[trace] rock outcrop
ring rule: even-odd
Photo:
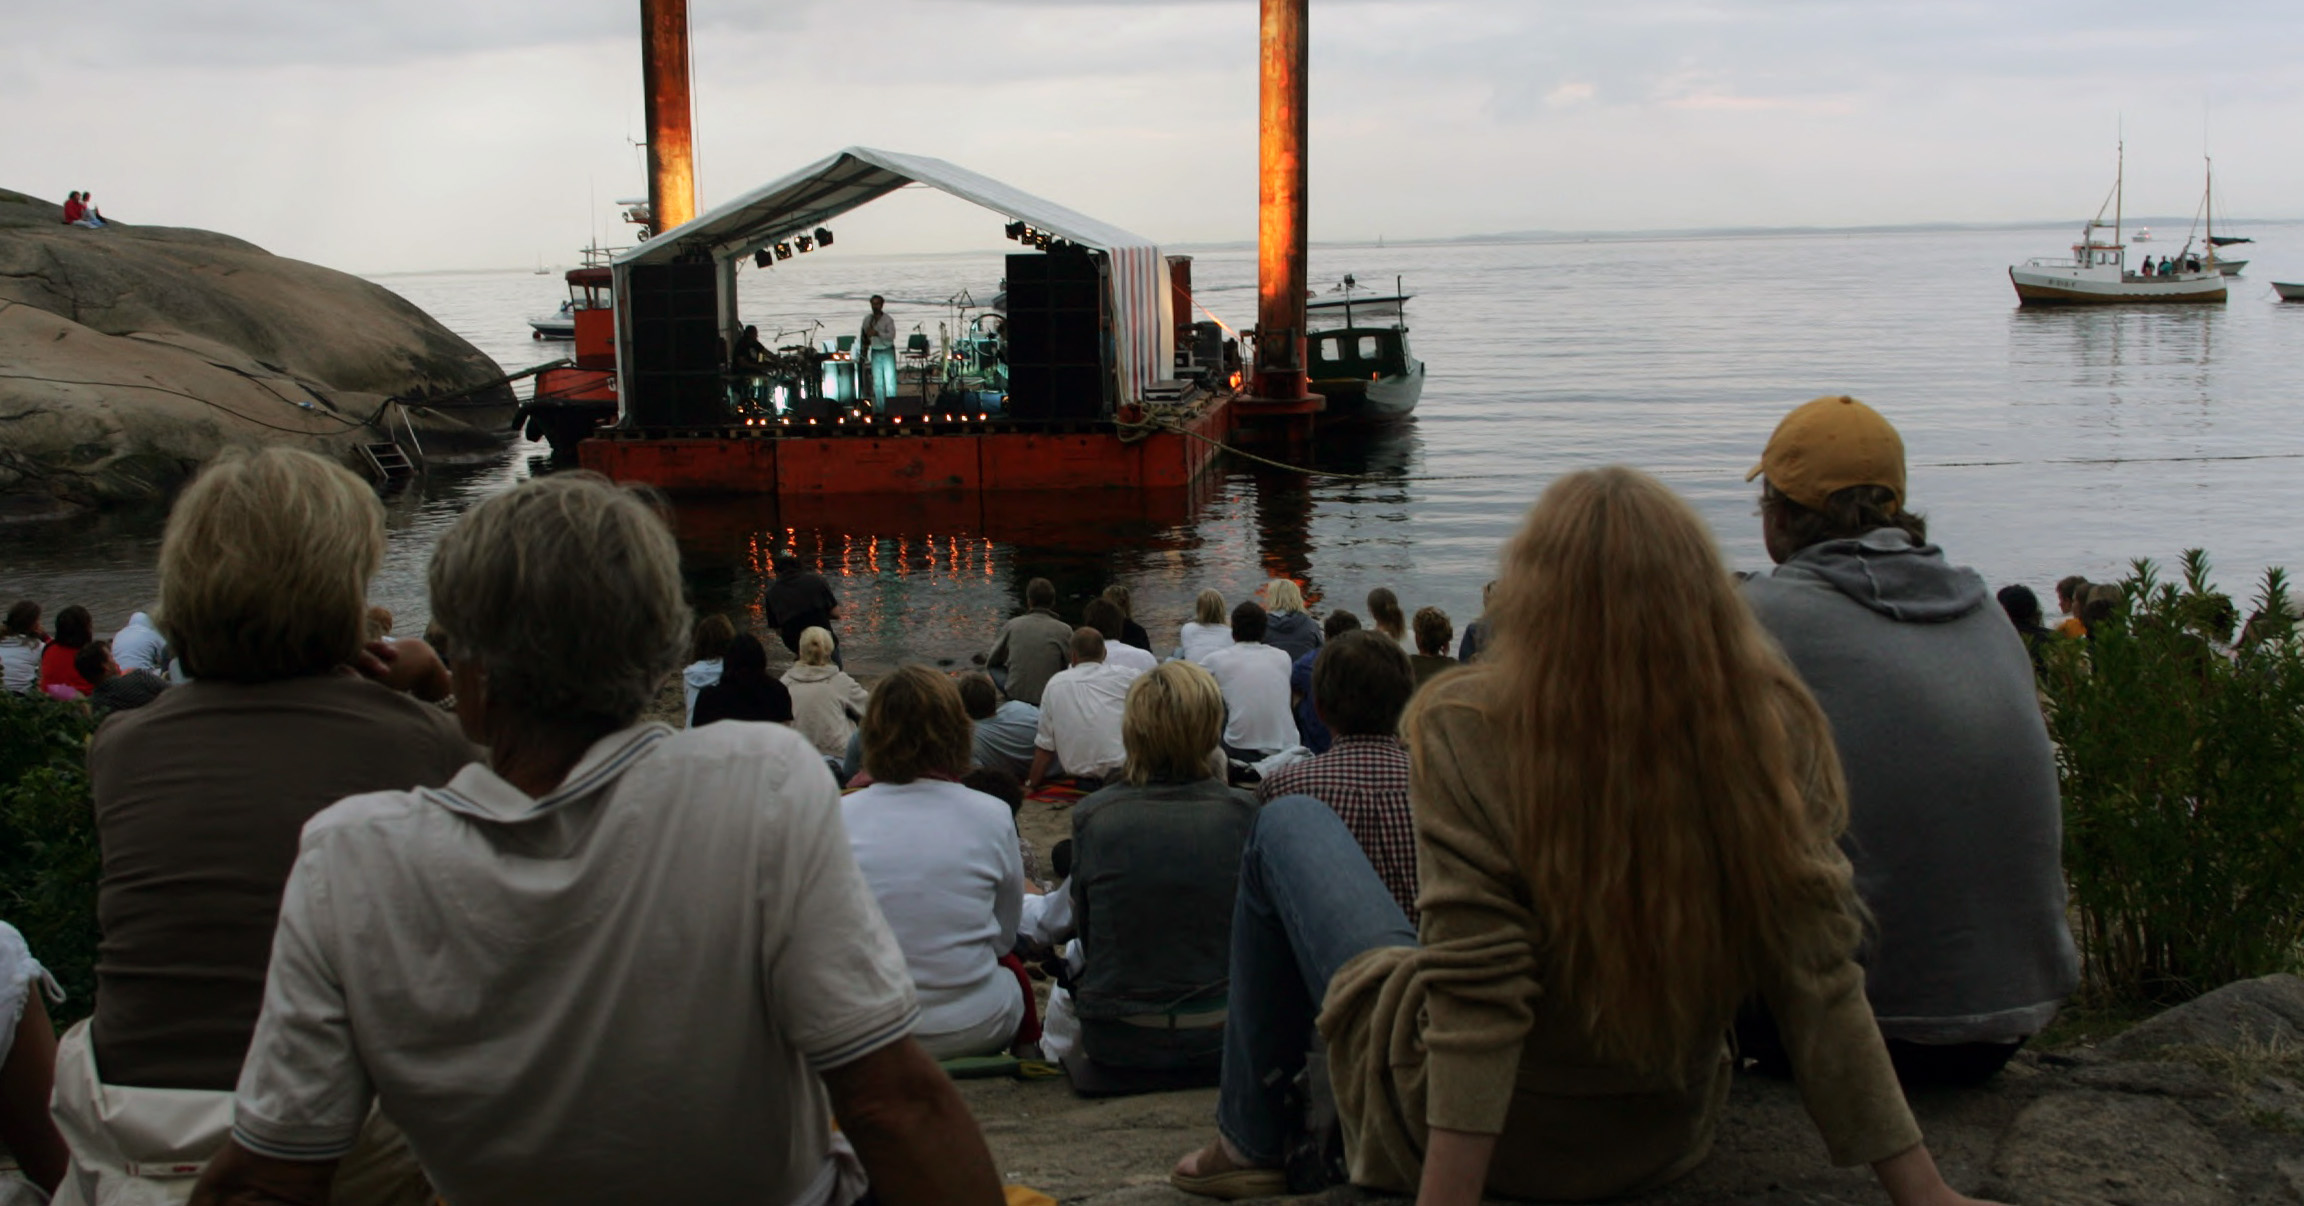
[[[58,205],[0,189],[0,519],[44,516],[107,503],[162,497],[208,459],[228,447],[287,441],[355,463],[360,444],[383,439],[387,423],[404,438],[411,422],[427,455],[469,455],[499,446],[516,402],[494,362],[404,299],[359,277],[271,254],[240,239],[205,231],[115,223],[101,231],[63,226]],[[391,399],[439,399],[437,406],[386,406]]]

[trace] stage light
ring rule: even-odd
[[[763,247],[755,251],[753,257],[756,267],[764,269],[769,267],[773,261],[772,253],[768,248]]]
[[[810,235],[800,234],[794,240],[798,252],[807,253],[814,249],[814,241]]]
[[[774,255],[778,261],[790,259],[792,255],[792,249],[789,243],[780,241],[774,245]]]
[[[1045,250],[1049,249],[1053,241],[1050,235],[1043,232],[1036,235],[1034,242],[1035,247],[1041,250]]]
[[[819,247],[831,247],[834,242],[834,235],[828,228],[820,226],[814,230],[814,237]]]
[[[1020,221],[1012,221],[1005,226],[1005,235],[1008,239],[1021,241],[1025,238],[1028,228],[1026,224]]]

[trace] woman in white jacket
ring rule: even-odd
[[[797,662],[781,679],[791,694],[794,719],[792,725],[826,757],[843,758],[869,698],[867,690],[853,678],[830,663],[834,645],[831,635],[825,628],[812,627],[801,633]]]

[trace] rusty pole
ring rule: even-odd
[[[660,233],[691,220],[695,211],[695,193],[686,0],[640,0],[643,32],[643,65],[651,230]]]
[[[1255,395],[1266,399],[1291,400],[1307,396],[1304,347],[1307,238],[1308,0],[1261,0],[1261,38],[1259,286]]]

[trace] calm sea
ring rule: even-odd
[[[2004,276],[2007,263],[2063,252],[2070,230],[1820,234],[1568,242],[1315,247],[1314,280],[1406,281],[1414,351],[1429,363],[1429,387],[1412,423],[1331,439],[1313,454],[1316,467],[1355,473],[1400,469],[1420,480],[1357,484],[1240,464],[1188,497],[972,496],[837,501],[781,510],[768,501],[684,507],[678,516],[696,605],[757,618],[772,548],[791,540],[832,576],[843,600],[849,658],[867,669],[911,659],[956,663],[985,648],[1027,579],[1046,575],[1076,599],[1118,580],[1133,589],[1138,616],[1165,645],[1204,586],[1236,600],[1275,573],[1298,577],[1323,604],[1361,611],[1369,589],[1390,585],[1409,608],[1437,604],[1462,624],[1474,615],[1500,545],[1548,480],[1579,467],[1622,462],[1656,472],[1695,503],[1736,566],[1765,566],[1747,471],[1782,411],[1816,394],[1854,393],[1899,424],[1911,459],[1911,498],[1954,559],[2042,593],[2066,572],[2108,579],[2140,556],[2168,563],[2185,547],[2206,547],[2227,590],[2248,595],[2265,565],[2304,566],[2295,515],[2304,511],[2304,305],[2278,305],[2266,281],[2304,278],[2304,223],[2252,226],[2254,262],[2224,307],[2022,312]],[[995,253],[883,259],[841,245],[744,278],[746,317],[768,335],[817,322],[852,330],[870,293],[886,293],[903,332],[955,321],[954,297],[990,298],[1002,269]],[[159,516],[125,512],[74,524],[8,530],[0,595],[90,605],[107,631],[151,596]],[[374,593],[414,633],[426,620],[423,573],[432,542],[466,505],[546,467],[539,446],[516,442],[494,466],[441,472],[390,502],[391,548]],[[559,276],[517,271],[379,277],[512,369],[561,352],[529,338],[523,317],[558,305]],[[1201,300],[1234,327],[1253,321],[1252,254],[1222,249],[1195,258]]]

